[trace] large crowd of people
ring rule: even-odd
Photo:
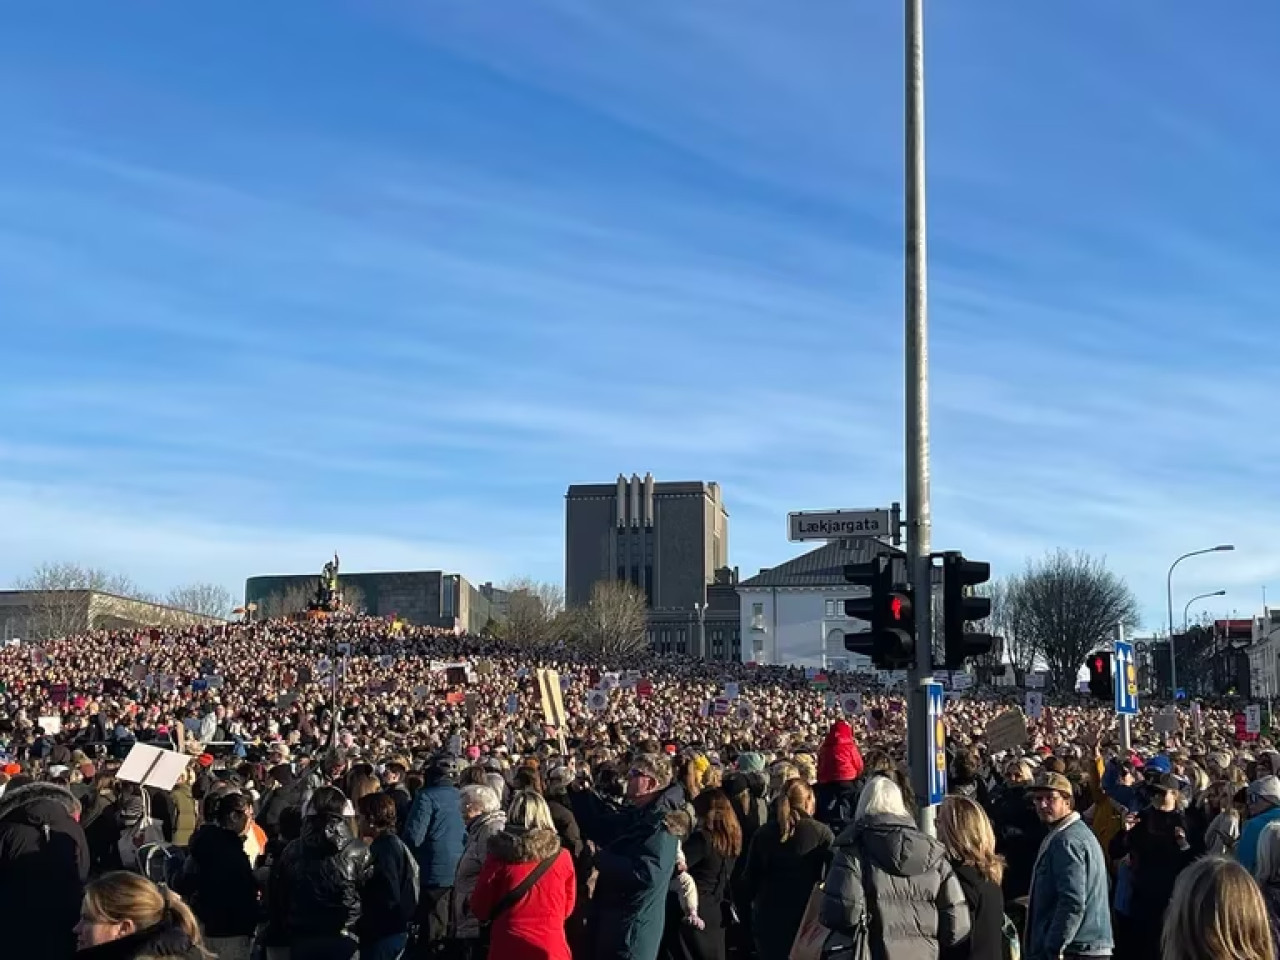
[[[576,650],[531,648],[372,618],[340,617],[102,633],[11,645],[0,651],[0,901],[10,909],[5,951],[16,957],[377,959],[433,957],[467,960],[822,960],[1133,958],[1137,960],[1280,960],[1280,756],[1266,738],[1243,737],[1227,704],[1145,705],[1123,749],[1109,704],[1048,695],[1037,717],[1005,724],[1022,691],[965,691],[946,703],[948,796],[936,810],[936,838],[918,829],[918,801],[906,771],[906,709],[901,693],[855,674],[641,656],[612,661]],[[172,789],[140,784],[121,768],[140,743],[186,757]],[[548,676],[558,680],[564,717],[548,701]]]

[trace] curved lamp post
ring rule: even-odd
[[[1225,552],[1234,550],[1234,544],[1221,544],[1214,547],[1201,549],[1187,553],[1177,558],[1170,566],[1167,577],[1168,622],[1169,633],[1171,695],[1176,701],[1177,695],[1176,656],[1176,646],[1174,630],[1172,591],[1172,577],[1174,570],[1183,560],[1196,556],[1214,552]]]

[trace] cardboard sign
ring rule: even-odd
[[[992,719],[987,725],[985,735],[989,751],[993,753],[1004,751],[1019,747],[1028,742],[1029,736],[1024,716],[1021,710],[1014,707]]]
[[[182,772],[187,768],[191,758],[184,754],[139,743],[134,745],[116,775],[117,779],[168,791],[173,788]]]
[[[586,701],[586,707],[588,711],[595,713],[603,712],[607,709],[608,703],[608,695],[606,691],[598,689],[589,692]]]
[[[1260,734],[1262,727],[1262,712],[1260,704],[1249,704],[1245,710],[1246,724],[1245,729],[1248,734],[1255,735]],[[1159,716],[1157,719],[1157,730],[1159,730]]]
[[[453,706],[463,704],[465,700],[465,694],[460,691],[451,691],[446,693],[446,704]]]
[[[739,684],[736,682],[726,682],[724,685],[724,696],[731,701],[738,699],[740,693]]]
[[[62,726],[62,721],[60,716],[44,716],[38,718],[36,724],[46,735],[55,736],[61,732]]]
[[[734,712],[734,716],[739,722],[748,723],[752,721],[754,717],[754,711],[751,704],[745,701],[736,705]]]
[[[718,697],[713,701],[712,708],[713,715],[719,717],[728,716],[731,708],[731,701],[725,697]]]

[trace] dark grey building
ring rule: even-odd
[[[738,572],[736,568],[722,568],[716,571],[714,582],[707,586],[705,607],[690,609],[672,609],[660,608],[649,610],[648,631],[650,645],[655,652],[661,654],[694,655],[709,661],[726,661],[741,662],[741,600],[737,590]]]
[[[650,609],[694,611],[695,605],[707,602],[706,587],[714,581],[716,571],[728,565],[728,518],[717,482],[656,482],[650,473],[643,478],[619,476],[615,484],[570,485],[566,497],[566,600],[569,607],[585,605],[596,582],[611,580],[627,581],[643,592]]]
[[[494,619],[496,595],[487,596],[461,576],[440,571],[340,573],[339,588],[350,603],[374,616],[398,615],[409,623],[448,629],[457,628],[478,634]],[[299,612],[315,592],[320,577],[313,574],[250,577],[246,583],[246,604],[256,603],[260,616],[279,616]]]

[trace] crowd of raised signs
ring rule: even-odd
[[[885,817],[916,803],[905,771],[906,709],[902,692],[874,677],[843,672],[644,656],[613,660],[566,648],[536,649],[373,617],[334,617],[97,633],[7,646],[0,655],[0,896],[29,897],[31,890],[5,859],[6,825],[23,791],[65,789],[83,826],[86,876],[117,885],[122,866],[148,874],[150,853],[195,848],[193,831],[231,822],[246,845],[259,915],[300,819],[357,817],[368,855],[381,836],[398,837],[414,855],[414,905],[394,937],[370,940],[358,906],[345,905],[344,926],[312,943],[287,911],[223,937],[210,931],[198,897],[190,948],[224,956],[279,955],[292,944],[293,958],[375,956],[454,949],[470,908],[455,891],[478,817],[523,817],[536,834],[545,812],[529,794],[543,795],[571,862],[567,912],[552,924],[574,957],[792,957],[802,922],[819,916],[799,873],[788,881],[791,893],[770,888],[771,851],[757,852],[751,838],[770,824],[783,850],[808,814],[827,832],[812,837],[822,872],[839,870],[841,838],[868,804],[863,786],[872,772],[893,781],[869,802]],[[1030,893],[1044,838],[1028,793],[1044,780],[1093,820],[1108,777],[1117,789],[1159,779],[1200,816],[1182,823],[1197,853],[1210,849],[1209,827],[1255,784],[1280,813],[1280,758],[1244,704],[1145,705],[1132,722],[1130,750],[1121,751],[1112,705],[1037,689],[979,690],[966,675],[946,697],[945,726],[951,795],[973,800],[995,839],[1002,918]],[[685,868],[697,881],[689,899],[673,890],[666,921],[642,937],[610,912],[611,856],[644,863],[650,848],[623,853],[608,816],[621,816],[622,796],[688,815],[684,826],[663,819],[660,830],[684,838],[651,881],[663,888]],[[970,944],[955,956],[987,956],[977,942],[977,905],[962,923],[960,905],[932,902],[932,937]],[[166,783],[124,773],[139,762],[139,745],[178,758]],[[442,783],[459,832],[444,840],[421,823],[423,803],[438,811]],[[364,783],[397,801],[389,826],[363,805]],[[101,912],[92,883],[75,928],[80,945]],[[1112,846],[1115,834],[1099,837],[1112,887],[1127,853]],[[529,953],[493,940],[493,956],[560,957],[557,945]],[[1158,945],[1162,912],[1145,904],[1141,931]],[[1120,952],[1112,944],[1080,955],[1153,956],[1137,940]],[[1122,790],[1121,833],[1144,804]],[[300,784],[292,828],[281,817],[282,795]],[[1034,895],[1030,914],[1017,920],[1035,958]],[[141,817],[154,825],[153,835],[121,843]],[[62,930],[30,948],[60,956]],[[508,895],[533,873],[517,870],[506,878]],[[534,850],[517,830],[512,856]],[[772,903],[768,928],[750,918]],[[839,926],[836,907],[822,907],[823,921]],[[1239,810],[1230,849],[1242,834]],[[944,808],[949,823],[968,814]],[[357,856],[342,868],[366,869]],[[196,803],[187,818],[181,797]]]

